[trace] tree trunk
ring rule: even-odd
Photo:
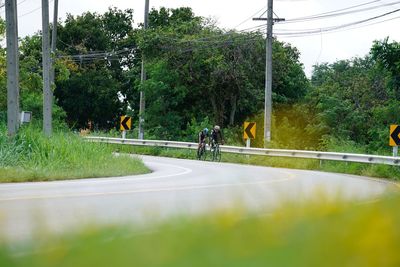
[[[213,97],[211,97],[211,102],[213,110],[214,120],[214,122],[217,122],[218,120],[218,110],[216,102],[216,99]]]
[[[232,126],[233,126],[235,119],[236,112],[237,108],[237,96],[235,95],[231,97],[231,108],[229,121],[229,125]]]

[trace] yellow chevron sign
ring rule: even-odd
[[[256,137],[256,123],[254,122],[245,122],[244,125],[244,139],[255,139]]]
[[[121,116],[120,123],[120,130],[122,131],[126,131],[131,130],[132,124],[132,118],[127,116]]]
[[[389,145],[393,147],[398,146],[400,146],[400,125],[391,125],[390,128],[390,138]]]

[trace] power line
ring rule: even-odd
[[[42,9],[42,6],[38,7],[30,11],[18,16],[19,18],[29,15]],[[49,3],[51,3],[55,0],[50,0]]]
[[[185,53],[207,49],[213,49],[226,46],[231,45],[235,42],[238,42],[246,44],[252,42],[256,39],[260,37],[258,36],[237,35],[221,40],[217,40],[205,42],[177,42],[173,44],[166,46],[160,48],[165,51],[179,50],[179,53]],[[127,56],[132,55],[136,58],[138,57],[134,54],[133,55],[135,47],[126,47],[116,51],[112,51],[94,52],[84,54],[64,55],[60,55],[56,58],[64,59],[75,62],[79,63],[88,62],[98,60],[109,60],[113,58],[117,58],[122,59]],[[175,41],[178,39],[165,38],[171,41]],[[184,45],[183,47],[180,45]]]
[[[320,16],[334,13],[343,11],[350,10],[355,8],[364,6],[372,4],[379,2],[381,2],[381,0],[374,0],[369,2],[368,2],[352,6],[351,6],[344,8],[331,11],[321,13],[308,16],[296,18],[294,19],[301,19],[308,18],[316,16]]]
[[[190,52],[200,48],[201,50],[206,48],[198,45],[200,44],[213,45],[213,47],[231,44],[233,41],[247,38],[249,42],[252,41],[258,37],[250,37],[247,35],[243,36],[239,33],[244,33],[253,34],[258,33],[262,30],[265,30],[266,26],[264,24],[239,31],[231,31],[223,34],[187,40],[172,38],[161,36],[166,40],[177,42],[173,46],[163,47],[163,49],[175,49],[179,45],[187,45],[190,47],[181,48],[181,52]],[[289,37],[300,37],[337,31],[352,27],[354,29],[357,25],[381,18],[389,15],[398,12],[400,9],[396,9],[396,10],[377,16],[363,20],[341,25],[315,29],[292,30],[286,29],[277,30],[276,36]],[[71,58],[77,61],[88,61],[92,60],[105,59],[122,54],[132,50],[128,49],[134,49],[133,47],[126,48],[116,51],[112,51],[94,52],[83,54],[58,56],[61,58]],[[377,2],[378,1],[372,1],[370,2],[358,5],[339,10],[339,11],[348,10],[348,9],[358,7]],[[397,18],[394,18],[357,27],[358,28],[372,25],[395,19]],[[76,47],[67,44],[63,42],[66,46],[76,49]],[[336,12],[335,10],[320,14],[326,14]],[[288,32],[278,32],[280,31],[290,31]],[[197,47],[192,46],[197,43]],[[392,2],[391,5],[395,3]]]
[[[290,32],[280,32],[274,33],[277,35],[284,36],[289,35],[302,35],[319,34],[323,32],[329,32],[338,30],[361,24],[381,18],[398,12],[400,11],[400,9],[397,9],[377,16],[372,17],[362,20],[349,23],[336,26],[334,26],[306,31]]]
[[[354,27],[347,28],[335,31],[326,32],[322,32],[319,34],[326,34],[335,33],[352,30],[362,28],[371,26],[395,20],[400,19],[400,15],[396,17],[392,18],[381,21],[370,23],[365,25],[361,25]],[[320,35],[317,33],[313,34],[300,34],[296,35],[296,34],[285,36],[281,36],[279,37],[288,38],[297,38],[313,36]]]
[[[250,20],[259,13],[265,9],[266,9],[266,8],[265,4],[260,10],[253,14],[249,17],[244,20],[240,23],[234,27],[233,27],[234,29],[239,27],[245,23]]]
[[[394,1],[396,2],[386,3],[370,7],[363,8],[354,10],[349,10],[354,8],[353,7],[343,9],[341,9],[346,11],[344,11],[338,10],[341,12],[335,11],[333,11],[319,14],[306,17],[301,17],[287,20],[281,23],[283,24],[305,22],[315,20],[325,19],[335,17],[348,15],[358,13],[369,11],[382,8],[396,5],[400,3],[400,1]],[[377,1],[372,1],[375,2]],[[371,3],[373,2],[368,2]]]
[[[163,39],[170,41],[175,41],[176,43],[162,48],[165,50],[170,50],[175,49],[180,45],[187,45],[187,48],[180,48],[182,52],[190,52],[201,49],[205,49],[211,46],[214,47],[218,47],[231,44],[235,41],[239,41],[241,40],[250,42],[257,39],[259,36],[240,35],[240,32],[229,32],[222,35],[217,35],[209,37],[200,38],[189,40],[180,40],[175,38],[161,37]],[[398,12],[400,11],[400,9],[396,9],[396,10],[362,20],[340,25],[316,29],[307,29],[306,31],[290,32],[277,32],[275,35],[285,37],[301,37],[332,32],[336,32],[339,30],[345,30],[351,26],[353,30],[357,25],[359,26],[355,28],[359,28],[377,24],[396,19],[397,18],[393,18],[360,26],[360,24],[366,23]],[[115,51],[95,52],[83,54],[58,56],[61,58],[72,58],[77,61],[86,60],[91,60],[105,58],[131,52],[134,47],[128,47]],[[258,26],[252,28],[259,30],[266,27],[264,26]],[[255,34],[259,32],[254,31],[252,32],[245,32],[249,34]],[[192,46],[197,44],[197,47]]]
[[[18,5],[19,5],[27,1],[28,0],[23,0],[19,2],[18,1]]]

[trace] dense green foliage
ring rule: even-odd
[[[322,64],[314,66],[310,89],[304,98],[292,105],[275,105],[274,111],[273,138],[273,145],[277,147],[303,149],[319,149],[333,151],[348,151],[364,153],[372,153],[391,154],[391,149],[388,145],[390,124],[400,124],[400,102],[399,87],[400,44],[396,42],[390,42],[386,39],[374,43],[371,49],[370,54],[362,58],[355,58],[348,60],[342,60],[329,64]],[[258,125],[262,125],[263,117],[259,115],[254,118],[258,123]],[[254,143],[262,147],[262,137]],[[258,136],[262,136],[263,129],[259,128]]]
[[[99,144],[86,142],[74,134],[62,132],[55,132],[52,138],[47,138],[42,135],[39,129],[35,127],[23,128],[16,137],[10,138],[5,135],[5,126],[0,123],[0,183],[9,182],[43,181],[65,179],[73,179],[89,177],[101,177],[118,176],[139,174],[148,172],[148,170],[140,160],[128,157],[117,157],[112,154],[113,148]]]
[[[57,124],[66,123],[74,129],[86,128],[89,121],[99,130],[109,130],[118,126],[119,116],[125,114],[133,116],[135,127],[138,121],[139,93],[142,89],[146,96],[145,128],[147,138],[168,139],[194,141],[199,129],[217,124],[222,125],[230,144],[243,144],[241,127],[245,120],[257,121],[257,139],[252,142],[253,146],[263,147],[264,70],[265,66],[265,40],[262,33],[229,31],[219,28],[213,20],[197,16],[188,8],[151,10],[148,30],[134,26],[133,10],[122,10],[110,8],[105,14],[87,12],[79,16],[68,16],[59,26],[58,52],[56,61],[55,116]],[[322,64],[315,66],[311,79],[307,79],[299,59],[299,51],[289,44],[273,40],[273,141],[269,146],[281,148],[335,150],[345,147],[357,152],[380,153],[389,154],[388,139],[388,125],[400,122],[400,43],[386,39],[374,43],[369,54],[364,57]],[[23,110],[33,110],[35,118],[40,121],[42,104],[41,53],[41,37],[39,33],[21,40],[21,105]],[[4,121],[6,107],[5,50],[0,48],[0,120]],[[141,63],[144,57],[148,80],[142,84],[140,75]]]
[[[143,89],[146,93],[147,107],[145,116],[148,137],[184,139],[189,137],[184,135],[190,127],[195,127],[194,122],[234,126],[241,125],[244,119],[259,112],[263,107],[265,50],[265,42],[262,33],[227,32],[216,27],[213,21],[195,16],[190,8],[167,9],[151,10],[149,29],[134,28],[132,10],[111,9],[103,15],[88,12],[78,16],[70,16],[59,26],[57,76],[55,92],[56,102],[66,113],[68,124],[75,128],[83,128],[90,120],[99,129],[109,129],[117,125],[119,115],[130,114],[137,118],[139,91]],[[278,103],[294,103],[304,97],[308,89],[308,83],[299,60],[299,52],[288,44],[274,41],[274,100]],[[21,89],[22,100],[28,99],[37,106],[27,108],[40,115],[39,95],[41,88],[41,36],[37,34],[23,40],[21,48],[21,64],[27,66],[21,68],[23,83],[25,76],[30,82],[28,88],[33,95]],[[146,58],[147,81],[141,86],[140,82],[141,58]]]
[[[399,74],[400,51],[398,42],[389,43],[387,39],[381,42],[375,42],[369,55],[362,58],[355,58],[351,60],[341,61],[331,64],[324,64],[315,67],[312,82],[314,89],[308,96],[308,103],[318,117],[317,126],[321,134],[365,146],[368,152],[389,150],[388,145],[388,130],[390,124],[400,123],[400,99],[398,78]],[[393,55],[397,55],[397,59],[393,59]]]
[[[140,60],[136,58],[136,49],[133,25],[133,10],[122,11],[117,9],[110,9],[103,15],[88,12],[76,17],[70,15],[58,29],[59,39],[58,47],[60,56],[70,68],[70,79],[58,82],[56,87],[55,94],[59,104],[66,112],[69,125],[78,128],[86,126],[89,121],[93,122],[97,128],[108,129],[116,126],[119,117],[127,111],[128,102],[137,102],[138,97],[133,91],[133,82],[128,71],[138,68]]]
[[[144,85],[147,96],[148,109],[146,113],[147,125],[151,134],[161,138],[185,138],[182,134],[187,128],[187,124],[194,121],[203,122],[207,116],[210,123],[219,124],[225,126],[241,125],[245,119],[263,109],[264,90],[265,42],[261,33],[224,32],[216,27],[212,21],[197,17],[187,8],[168,10],[163,8],[158,11],[153,10],[150,15],[150,30],[140,32],[139,46],[143,48],[147,63],[149,78]],[[307,91],[308,82],[300,65],[298,51],[290,45],[275,41],[274,46],[274,100],[280,103],[293,103],[303,97]]]
[[[79,234],[55,238],[50,238],[44,234],[27,244],[10,246],[0,245],[0,265],[10,267],[28,266],[35,267],[57,266],[61,267],[114,266],[141,266],[192,267],[215,266],[221,267],[264,266],[286,267],[290,266],[303,267],[316,266],[335,267],[340,266],[363,267],[398,267],[400,263],[400,255],[398,250],[400,246],[400,217],[399,208],[400,198],[396,196],[388,197],[376,203],[348,204],[330,201],[318,193],[310,204],[289,204],[270,213],[266,216],[258,216],[250,215],[238,209],[222,212],[200,218],[188,218],[182,217],[151,227],[116,227],[105,229],[98,229],[92,226]]]

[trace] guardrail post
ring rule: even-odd
[[[249,137],[246,141],[246,148],[251,148],[251,140]],[[248,155],[246,155],[246,158],[248,159],[251,157]]]

